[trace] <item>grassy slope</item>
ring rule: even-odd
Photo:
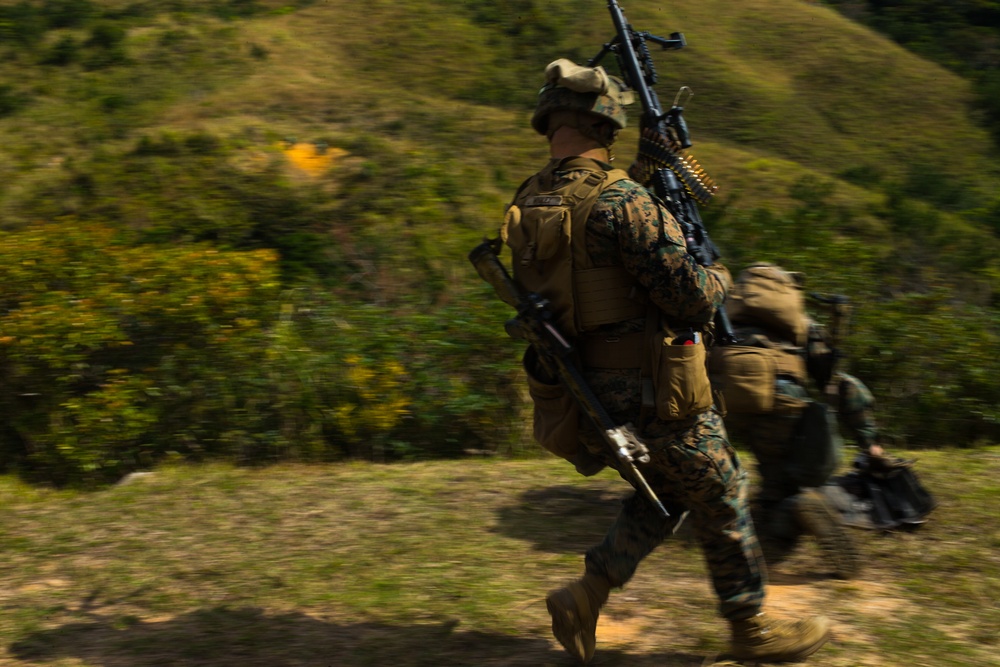
[[[0,176],[6,184],[0,207],[5,226],[25,222],[24,201],[36,215],[44,200],[65,197],[66,187],[39,194],[42,182],[71,177],[72,165],[99,151],[108,155],[132,147],[139,136],[166,130],[187,133],[205,131],[235,140],[245,148],[235,161],[250,166],[275,153],[276,142],[286,137],[347,147],[354,155],[325,179],[332,186],[367,160],[453,174],[449,187],[464,223],[440,240],[442,253],[460,262],[469,243],[495,227],[510,190],[545,159],[545,144],[526,126],[543,65],[556,56],[590,57],[612,33],[604,5],[561,0],[553,10],[565,10],[549,41],[504,33],[532,18],[513,13],[483,18],[485,3],[351,2],[332,0],[282,15],[265,15],[230,25],[204,15],[161,16],[132,30],[128,44],[135,67],[93,72],[34,67],[27,58],[4,65],[7,74],[30,71],[31,111],[0,121]],[[989,195],[995,175],[986,134],[972,125],[964,110],[969,94],[967,83],[821,6],[788,0],[772,0],[749,7],[727,2],[685,0],[664,8],[653,2],[629,2],[629,19],[638,27],[661,35],[683,30],[690,46],[680,52],[656,52],[663,103],[669,103],[680,84],[692,86],[696,94],[686,105],[697,157],[721,185],[721,197],[742,207],[790,205],[788,186],[810,174],[837,184],[829,202],[861,212],[880,197],[837,178],[846,169],[868,166],[896,179],[915,169],[945,173],[980,197]],[[192,41],[165,50],[158,41],[167,30],[187,35]],[[125,108],[109,115],[99,111],[109,96],[123,96]],[[629,161],[635,135],[632,129],[621,138],[620,160]],[[251,46],[263,48],[267,58],[250,58]],[[156,66],[149,54],[158,54],[168,66]],[[388,233],[399,223],[384,215]],[[120,206],[141,212],[142,201]],[[882,243],[889,236],[875,225]]]
[[[591,56],[610,34],[611,23],[601,3],[564,3],[578,10],[565,33],[530,57],[507,61],[519,44],[503,42],[505,25],[473,22],[472,11],[446,3],[376,2],[363,4],[332,0],[283,16],[263,16],[230,28],[215,26],[205,17],[188,18],[180,27],[202,26],[203,36],[216,29],[216,54],[202,57],[201,71],[157,73],[154,81],[119,79],[122,88],[146,85],[156,103],[135,109],[140,128],[205,129],[238,136],[251,128],[271,136],[302,138],[381,131],[394,120],[403,125],[396,133],[400,150],[432,151],[489,173],[497,165],[509,165],[511,181],[530,171],[543,156],[543,146],[527,127],[531,96],[546,62],[557,54]],[[651,2],[629,2],[629,18],[637,27],[661,34],[682,30],[690,43],[685,51],[656,54],[661,74],[660,96],[668,103],[679,85],[690,85],[697,93],[688,105],[688,118],[704,164],[729,193],[749,202],[774,200],[794,176],[809,170],[829,175],[866,163],[899,174],[915,163],[976,180],[992,174],[986,134],[971,125],[963,110],[970,93],[965,82],[821,6],[788,0],[770,0],[747,7],[735,3],[686,0],[663,7]],[[60,94],[73,85],[84,86],[94,77],[85,76],[75,84],[50,70],[37,89],[53,91],[33,113],[2,123],[3,150],[36,156],[36,166],[67,150],[79,115],[78,102]],[[247,44],[264,46],[269,57],[256,62],[244,56]],[[503,200],[509,182],[502,182],[495,193],[487,182],[474,188]],[[486,96],[482,89],[495,89],[500,103],[478,104],[467,100]],[[143,30],[153,35],[169,26],[158,25],[134,32],[140,49]],[[761,160],[784,165],[787,169],[765,169]],[[110,136],[102,147],[115,145]]]
[[[587,480],[552,460],[520,462],[475,461],[388,466],[280,467],[256,471],[221,467],[169,468],[119,487],[91,494],[48,493],[1,478],[0,586],[5,612],[0,619],[0,664],[22,667],[45,664],[66,667],[196,665],[214,666],[371,665],[572,665],[551,639],[543,599],[546,590],[580,573],[583,550],[598,540],[614,515],[624,484],[608,472]],[[867,566],[858,581],[829,580],[812,542],[771,575],[769,608],[785,616],[823,612],[834,620],[835,640],[809,663],[821,667],[996,666],[1000,535],[996,528],[1000,449],[974,451],[921,452],[918,471],[941,503],[926,526],[913,533],[883,536],[857,531]],[[698,667],[724,649],[725,627],[716,614],[700,551],[685,530],[650,557],[627,589],[614,595],[598,627],[601,665]]]
[[[391,296],[407,289],[423,297],[433,274],[435,304],[466,297],[470,284],[483,288],[464,258],[470,247],[498,225],[503,205],[517,183],[545,159],[545,143],[528,129],[532,99],[545,63],[561,54],[584,60],[612,35],[604,4],[593,0],[552,0],[550,18],[520,10],[535,3],[445,2],[327,0],[296,11],[226,24],[205,14],[161,15],[132,29],[127,45],[133,65],[109,70],[38,68],[28,56],[0,63],[0,74],[32,93],[30,109],[0,121],[0,229],[75,209],[73,181],[78,171],[105,172],[145,134],[206,132],[228,138],[234,163],[248,171],[279,157],[280,140],[324,141],[352,153],[318,181],[329,205],[327,229],[338,245],[335,263],[364,265],[364,278]],[[750,7],[718,0],[660,3],[634,0],[625,7],[635,26],[661,34],[684,31],[690,48],[655,55],[661,75],[660,96],[667,103],[682,83],[696,90],[687,112],[700,161],[722,186],[722,197],[744,206],[794,207],[788,187],[807,174],[836,184],[830,203],[855,209],[855,224],[839,233],[868,232],[876,247],[867,263],[804,242],[792,259],[808,256],[811,287],[845,290],[866,307],[883,281],[881,257],[892,257],[893,232],[866,210],[884,196],[838,178],[845,169],[868,166],[900,179],[912,170],[947,173],[952,183],[966,183],[973,199],[991,194],[996,175],[986,135],[971,124],[964,108],[970,92],[965,82],[819,5],[788,0],[763,0]],[[171,178],[155,180],[155,158],[135,192],[106,186],[107,206],[135,214],[128,222],[141,226],[147,186],[173,195]],[[996,294],[996,260],[983,243],[986,261],[994,263],[992,287],[969,281],[968,291],[985,303]],[[908,270],[934,265],[921,256],[897,271],[900,293],[910,289]],[[636,134],[631,128],[621,140],[620,162],[627,162]],[[733,243],[723,257],[751,261],[742,244]],[[939,261],[938,239],[922,241],[927,257]],[[549,20],[550,40],[530,32],[530,26]],[[786,240],[778,252],[778,262],[790,257]],[[192,191],[178,188],[175,199],[186,200]],[[914,337],[928,330],[922,323],[911,327]],[[104,162],[87,165],[95,153],[105,155]],[[878,348],[868,355],[883,364]],[[308,180],[289,166],[289,176]],[[252,57],[257,46],[267,57]]]
[[[972,177],[990,172],[987,135],[971,125],[963,110],[970,94],[966,82],[827,9],[807,3],[775,0],[751,8],[726,2],[677,2],[664,9],[654,3],[630,2],[629,17],[636,26],[661,34],[683,30],[690,46],[684,51],[656,55],[661,74],[660,95],[668,103],[679,85],[691,85],[696,93],[687,110],[697,145],[715,146],[721,175],[751,169],[743,151],[750,151],[754,158],[778,158],[830,175],[860,164],[872,164],[898,174],[914,163]],[[487,29],[431,7],[421,10],[402,3],[375,3],[369,11],[382,19],[372,32],[338,33],[334,40],[315,36],[320,26],[351,25],[363,20],[351,4],[331,2],[283,19],[288,32],[278,40],[272,34],[274,61],[282,63],[282,79],[293,61],[303,74],[290,77],[299,93],[283,112],[300,123],[314,122],[321,109],[343,100],[351,107],[362,99],[377,112],[410,118],[412,101],[420,101],[453,126],[458,141],[448,147],[466,159],[478,155],[484,164],[503,158],[505,147],[512,146],[516,161],[528,146],[539,142],[526,127],[512,133],[531,111],[519,86],[534,90],[548,55],[507,65],[522,77],[517,83],[480,78],[494,76],[497,57],[485,45],[502,25]],[[610,33],[610,21],[597,2],[573,23],[589,29],[583,34],[573,33],[572,45],[583,54],[593,54]],[[469,97],[475,88],[493,85],[510,90],[509,116],[505,124],[495,112],[455,100]],[[272,79],[277,69],[269,63],[256,79],[247,79],[244,92],[282,89]],[[498,134],[505,140],[484,150],[461,139],[472,134]],[[345,67],[373,77],[372,86],[345,81]],[[274,30],[275,20],[260,21],[260,30]],[[355,116],[352,123],[362,127],[373,120]],[[367,46],[374,40],[378,50],[374,55]],[[256,107],[251,93],[245,106]]]

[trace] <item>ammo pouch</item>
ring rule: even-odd
[[[656,416],[662,420],[682,420],[706,411],[713,405],[712,391],[706,367],[706,351],[702,336],[698,335],[698,341],[685,344],[670,332],[660,332],[653,336],[651,354],[652,382],[654,391]]]
[[[535,348],[529,345],[523,357],[523,366],[527,376],[528,391],[534,405],[533,412],[533,437],[545,449],[567,460],[574,461],[580,447],[579,436],[579,407],[575,399],[565,385],[556,378],[545,378],[545,371],[541,368]]]
[[[787,377],[802,385],[806,383],[805,364],[801,357],[792,350],[781,348],[730,345],[713,348],[709,359],[708,368],[712,382],[723,395],[727,412],[734,414],[765,414],[775,412],[785,414],[798,412],[805,406],[805,402],[795,396],[787,395],[776,390],[779,377]]]

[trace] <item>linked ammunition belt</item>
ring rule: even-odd
[[[673,149],[663,143],[665,139],[658,136],[654,139],[650,139],[645,133],[640,139],[639,146],[639,153],[660,168],[667,168],[674,173],[689,195],[702,205],[707,204],[716,193],[718,187],[693,156]]]

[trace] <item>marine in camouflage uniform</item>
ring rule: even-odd
[[[586,570],[603,575],[617,588],[626,584],[642,559],[671,534],[686,508],[707,559],[723,617],[732,618],[749,617],[759,612],[766,575],[747,509],[747,475],[727,438],[719,414],[710,410],[687,420],[665,421],[654,418],[642,423],[641,434],[652,460],[639,468],[655,492],[670,510],[671,518],[664,521],[643,494],[634,494],[626,502],[603,542],[587,551]],[[616,183],[602,192],[586,223],[586,246],[595,266],[623,265],[648,291],[650,299],[676,328],[704,328],[724,299],[728,277],[700,267],[686,250],[682,230],[670,214],[639,184],[630,180]],[[642,386],[637,369],[585,369],[584,376],[616,424],[640,424]],[[613,467],[619,464],[591,427],[580,429],[588,453]],[[643,330],[645,320],[640,318],[603,327],[599,333],[609,338]]]
[[[793,622],[772,619],[761,612],[767,575],[747,505],[747,475],[729,442],[720,416],[712,408],[681,420],[665,421],[643,411],[640,368],[597,368],[584,364],[584,376],[615,423],[639,425],[639,436],[648,449],[649,462],[635,464],[671,515],[665,519],[642,493],[631,493],[601,543],[586,551],[584,575],[579,580],[551,592],[546,599],[554,634],[570,654],[587,663],[595,652],[597,617],[611,590],[626,585],[643,559],[674,531],[687,512],[705,555],[721,613],[730,622],[732,651],[735,658],[773,661],[800,660],[818,649],[829,637],[829,622],[822,617]],[[585,221],[585,246],[595,267],[621,266],[632,276],[671,327],[704,330],[724,299],[730,278],[723,266],[700,267],[688,252],[681,228],[665,207],[637,182],[625,178],[603,189]],[[610,146],[626,118],[615,87],[607,87],[607,78],[600,72],[604,87],[594,96],[564,82],[562,75],[574,76],[582,70],[568,61],[557,61],[547,68],[548,84],[542,89],[532,126],[549,138],[553,161],[541,173],[553,173],[557,181],[580,178],[589,172],[610,170]],[[582,447],[574,464],[586,476],[620,464],[589,424],[581,424]],[[638,317],[603,325],[595,334],[610,339],[643,331],[648,318]]]
[[[794,412],[745,415],[727,414],[726,422],[738,440],[749,445],[757,461],[760,484],[751,501],[752,512],[767,562],[773,566],[788,558],[805,534],[816,538],[833,575],[842,578],[854,577],[861,568],[861,557],[854,539],[835,506],[815,487],[802,484],[791,464],[791,448],[812,444],[796,442],[795,435],[804,413],[800,410]],[[874,413],[874,396],[857,377],[833,369],[836,358],[829,335],[816,321],[809,321],[809,342],[803,351],[809,375],[821,397],[833,410],[839,423],[863,452],[879,451]],[[809,390],[792,379],[779,377],[774,391],[789,398],[807,402],[815,400]],[[734,329],[739,337],[750,340],[767,335],[757,327],[742,327],[737,324]],[[835,424],[831,422],[829,428],[833,446],[840,449],[840,437]],[[777,343],[788,342],[772,337]]]

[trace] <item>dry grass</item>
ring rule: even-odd
[[[87,495],[42,492],[5,479],[0,492],[6,510],[0,520],[0,596],[5,612],[0,619],[0,664],[89,667],[165,665],[264,666],[573,665],[551,639],[543,599],[546,590],[580,573],[583,550],[598,540],[613,517],[624,484],[608,473],[584,480],[553,460],[502,462],[477,460],[389,466],[353,465],[246,470],[220,466],[166,469],[126,485]],[[811,544],[771,576],[769,608],[787,617],[822,611],[835,620],[835,640],[809,663],[821,666],[995,665],[1000,577],[997,476],[1000,471],[1000,450],[920,452],[919,473],[941,502],[930,523],[917,532],[884,536],[858,531],[868,565],[860,580],[830,580]],[[700,551],[684,531],[649,558],[631,584],[612,598],[598,625],[599,665],[703,666],[724,649],[724,624],[716,615]]]

